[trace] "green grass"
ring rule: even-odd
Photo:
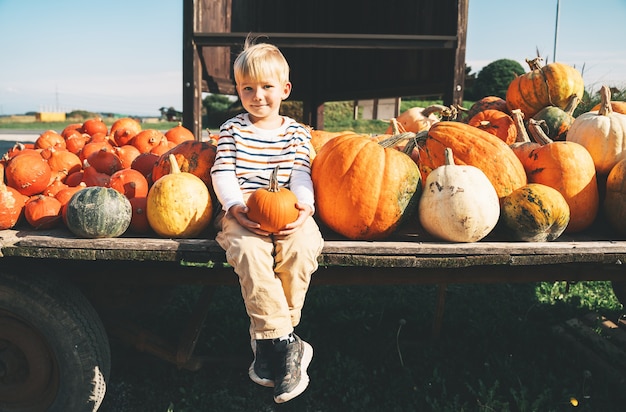
[[[572,347],[563,343],[552,331],[551,327],[594,310],[615,321],[623,309],[613,295],[608,282],[584,282],[571,285],[556,283],[479,285],[449,285],[442,334],[437,341],[430,340],[436,292],[436,286],[315,286],[311,288],[298,333],[314,346],[315,356],[309,370],[311,384],[305,393],[284,405],[274,405],[271,390],[252,383],[246,374],[251,357],[246,316],[238,287],[220,287],[212,301],[211,312],[196,348],[196,355],[207,355],[217,359],[195,372],[180,370],[149,355],[139,353],[113,342],[113,371],[107,394],[101,411],[170,411],[174,412],[211,411],[565,411],[572,410],[609,412],[623,410],[626,394],[618,383],[598,372]],[[187,317],[199,289],[193,285],[180,287],[173,301],[145,323],[155,330],[173,339]],[[572,398],[580,403],[576,409],[569,403]]]

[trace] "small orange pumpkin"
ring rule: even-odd
[[[149,187],[147,179],[141,172],[133,169],[121,169],[112,174],[109,182],[109,186],[123,194],[130,199],[136,197],[146,197],[148,192]]]
[[[41,153],[35,150],[22,151],[22,153],[14,157],[9,161],[5,170],[5,174],[8,185],[14,188],[24,195],[29,196],[39,194],[47,187],[51,180],[52,175],[52,171],[46,160],[42,157]]]
[[[515,122],[511,116],[506,113],[499,110],[491,109],[487,109],[478,113],[470,119],[469,118],[468,124],[485,131],[497,137],[509,145],[515,142],[517,135],[517,130]]]
[[[178,125],[171,128],[165,133],[166,139],[176,145],[184,141],[191,140],[195,140],[195,136],[190,130],[186,128],[179,121]]]
[[[24,214],[27,221],[34,229],[49,229],[58,225],[61,220],[61,202],[54,197],[40,194],[33,197],[27,201],[24,207]]]
[[[14,188],[7,186],[4,182],[4,164],[0,162],[0,230],[3,230],[13,228],[17,223],[23,211],[25,203],[28,199],[28,197],[21,194]]]
[[[260,229],[274,234],[284,228],[287,224],[295,221],[298,217],[299,211],[296,207],[297,199],[294,193],[285,187],[280,187],[278,181],[279,166],[276,166],[270,175],[268,187],[264,188],[260,188],[253,192],[248,199],[247,206],[249,210],[247,214],[249,219],[260,224]]]

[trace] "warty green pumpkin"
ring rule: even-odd
[[[125,233],[130,224],[132,213],[130,202],[123,194],[112,188],[97,186],[82,188],[72,196],[65,208],[65,221],[69,230],[77,236],[84,238],[111,238],[118,237]]]

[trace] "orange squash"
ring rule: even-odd
[[[515,142],[517,135],[517,130],[515,122],[511,116],[506,113],[499,110],[491,109],[487,109],[478,113],[470,119],[469,118],[468,124],[494,135],[509,145]]]
[[[8,185],[14,188],[24,195],[29,196],[41,193],[48,185],[51,181],[52,171],[48,163],[42,156],[40,152],[35,150],[30,150],[13,157],[8,163],[5,170],[5,175]]]
[[[485,173],[495,188],[499,199],[527,183],[526,174],[522,164],[510,147],[496,136],[464,123],[449,121],[442,121],[435,124],[426,132],[417,135],[420,156],[419,165],[423,181],[425,181],[429,173],[436,168],[445,164],[445,150],[448,146],[452,150],[455,164],[462,165],[471,165],[479,168]]]
[[[570,220],[565,232],[570,233],[579,232],[591,226],[597,215],[599,208],[599,193],[594,162],[589,152],[580,144],[569,141],[553,141],[547,137],[537,122],[531,119],[529,123],[529,128],[534,138],[541,146],[533,150],[529,158],[528,180],[532,183],[540,183],[552,187],[561,193],[570,207]]]
[[[4,182],[4,164],[0,162],[0,230],[3,230],[13,228],[19,220],[24,208],[25,203],[28,199],[28,197],[23,195],[14,188],[7,186]]]
[[[27,221],[34,229],[49,229],[58,225],[61,221],[61,202],[54,197],[40,194],[29,199],[24,206],[24,214]]]
[[[366,240],[385,238],[395,231],[404,217],[416,212],[421,188],[420,174],[417,166],[409,156],[391,147],[386,148],[368,136],[353,134],[347,134],[330,139],[320,150],[313,163],[311,172],[315,195],[316,207],[320,219],[331,229],[348,238]]]
[[[260,224],[260,229],[270,233],[276,233],[285,227],[288,223],[292,223],[298,218],[299,210],[296,208],[297,198],[293,192],[284,187],[280,187],[278,183],[278,178],[279,166],[275,167],[270,176],[268,187],[255,190],[249,197],[247,202],[247,206],[249,210],[247,214],[249,219]]]
[[[531,118],[544,107],[551,105],[563,108],[567,107],[572,95],[577,95],[578,99],[582,99],[584,91],[584,83],[581,73],[576,69],[563,63],[557,62],[551,63],[544,66],[540,65],[541,58],[536,58],[532,60],[526,60],[530,67],[531,71],[517,77],[509,84],[506,95],[506,102],[509,110],[518,109],[522,110],[526,118]]]

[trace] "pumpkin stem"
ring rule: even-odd
[[[168,158],[170,165],[170,173],[173,174],[181,173],[180,168],[177,162],[175,155],[172,153],[170,153],[168,157]]]
[[[396,135],[401,133],[400,130],[402,127],[402,131],[405,132],[407,132],[406,131],[402,125],[398,123],[397,119],[395,118],[393,118],[389,121],[391,122],[392,132],[393,135]]]
[[[447,146],[444,150],[445,161],[444,162],[445,165],[455,165],[452,149],[448,147]]]
[[[271,192],[277,192],[280,190],[278,182],[278,176],[279,166],[277,165],[273,170],[271,173],[268,187],[268,191]]]
[[[526,142],[531,142],[531,141],[523,121],[523,112],[519,109],[514,109],[510,112],[515,123],[517,131],[517,136],[515,142],[519,142],[523,143]]]
[[[534,140],[541,145],[545,145],[553,142],[553,140],[549,138],[543,130],[541,126],[542,124],[546,124],[544,120],[536,120],[531,118],[529,121],[529,129],[532,135]]]
[[[600,108],[597,114],[605,116],[609,115],[613,112],[611,102],[611,92],[609,86],[603,85],[600,90],[600,95],[601,99]]]
[[[580,99],[577,94],[573,94],[568,100],[568,103],[564,110],[565,112],[571,116],[572,116],[574,111],[578,105],[580,101]]]
[[[525,59],[526,62],[529,66],[531,71],[538,69],[541,69],[541,62],[544,59],[538,56],[532,59]]]
[[[395,134],[390,137],[383,140],[378,143],[378,144],[384,148],[388,148],[394,146],[401,141],[406,140],[412,139],[416,137],[416,134],[412,132],[405,132],[403,133]]]

